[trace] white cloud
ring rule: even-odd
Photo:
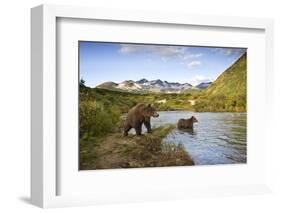
[[[206,82],[211,82],[212,80],[212,79],[206,76],[202,75],[198,75],[189,80],[189,83],[193,85],[194,86],[195,86],[201,83]]]
[[[189,69],[192,69],[197,67],[201,65],[201,62],[199,61],[190,61],[192,62],[188,62],[187,65]]]
[[[228,56],[233,54],[234,50],[232,49],[226,49],[224,52],[224,54]]]
[[[174,57],[183,57],[184,54],[187,48],[187,47],[172,46],[152,45],[146,45],[128,44],[121,44],[121,48],[118,51],[124,54],[139,53],[145,53],[157,55],[165,58]]]
[[[187,59],[197,58],[201,57],[203,54],[202,53],[198,53],[194,54],[189,53],[185,55],[184,58],[184,59],[189,60]]]
[[[204,55],[201,53],[193,53],[189,51],[189,47],[183,46],[175,46],[157,45],[153,45],[131,44],[120,44],[120,47],[119,52],[123,54],[128,54],[143,53],[160,56],[160,58],[163,62],[167,62],[169,58],[175,58],[179,59],[181,64],[185,64],[190,69],[192,69],[201,65],[201,61],[197,59]]]
[[[243,54],[246,50],[245,48],[215,48],[214,51],[221,54],[226,55],[224,56],[229,56],[238,55],[238,56]]]

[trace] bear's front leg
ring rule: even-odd
[[[142,128],[142,124],[140,123],[141,124],[137,124],[135,127],[136,135],[141,135]]]
[[[152,132],[151,129],[151,125],[149,121],[145,121],[144,124],[147,129],[147,133],[151,133]]]
[[[124,136],[128,136],[128,133],[132,127],[128,124],[125,124],[124,127]]]

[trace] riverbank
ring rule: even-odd
[[[207,96],[203,94],[204,90],[200,91],[195,91],[188,93],[178,93],[180,94],[172,93],[137,93],[123,92],[104,89],[96,88],[91,88],[83,86],[80,89],[80,99],[81,103],[91,101],[95,101],[105,109],[111,108],[113,107],[122,113],[126,113],[133,107],[138,103],[149,103],[153,104],[157,111],[183,111],[206,112],[246,112],[246,96],[237,96],[229,97],[221,95],[219,96]]]
[[[152,134],[147,134],[140,136],[133,135],[123,136],[122,133],[111,133],[107,136],[98,138],[95,142],[90,141],[86,142],[80,142],[80,170],[106,169],[121,168],[134,168],[153,167],[176,166],[183,166],[194,165],[193,160],[182,145],[168,142],[163,142],[162,139],[166,137],[175,127],[174,125],[166,125],[153,129]]]

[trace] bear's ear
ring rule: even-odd
[[[151,104],[150,103],[146,106],[151,107]]]

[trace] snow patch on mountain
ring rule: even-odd
[[[197,90],[205,88],[210,85],[211,82],[201,83],[200,85],[194,86],[188,83],[183,83],[173,82],[163,81],[159,79],[150,81],[144,78],[137,81],[127,80],[122,82],[118,84],[113,82],[110,85],[110,90],[114,86],[115,89],[128,91],[145,92],[167,93],[182,93],[190,91]],[[97,88],[105,88],[108,83],[104,83],[99,85],[98,84]]]

